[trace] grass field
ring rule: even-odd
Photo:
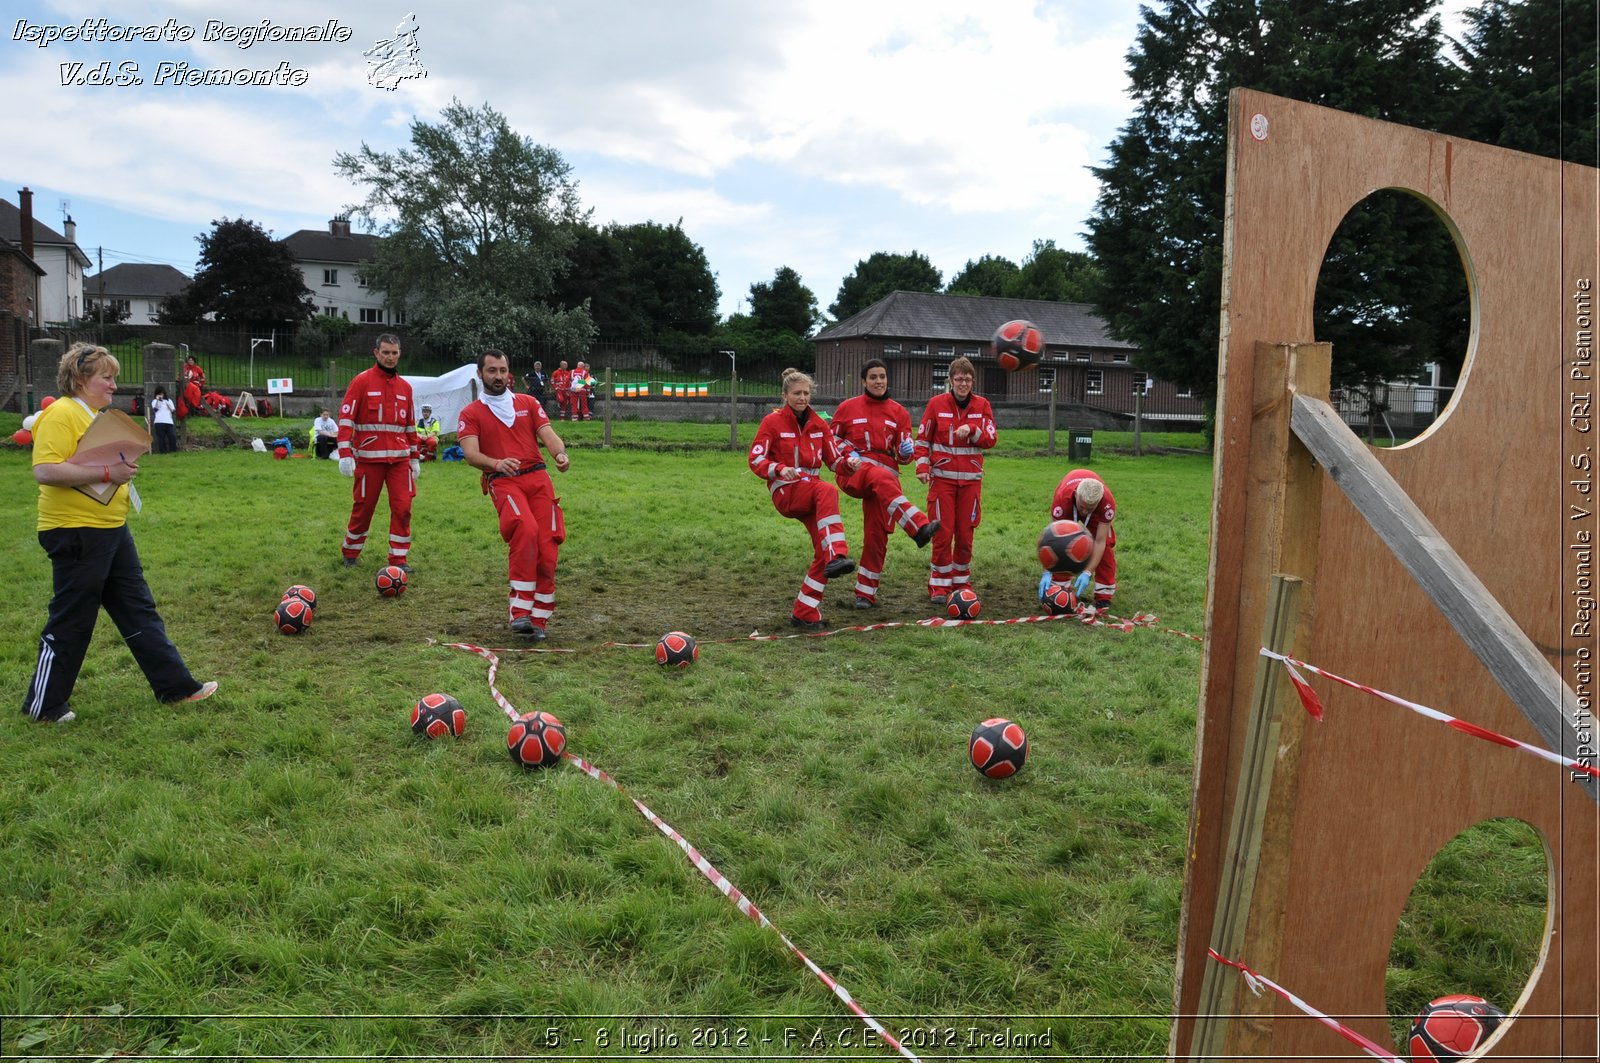
[[[267,1056],[888,1055],[775,936],[741,916],[621,795],[569,768],[523,773],[504,754],[505,719],[488,695],[484,661],[439,642],[505,647],[505,553],[474,472],[459,463],[426,466],[415,508],[412,588],[397,601],[373,593],[376,555],[349,571],[338,560],[350,489],[331,463],[207,449],[144,459],[134,533],[166,623],[197,676],[223,682],[209,703],[159,707],[104,618],[73,699],[80,719],[59,729],[14,721],[0,730],[0,861],[7,879],[0,907],[0,1054]],[[675,827],[806,953],[923,1057],[1016,1055],[998,1037],[1049,1037],[1049,1052],[1094,1057],[1160,1055],[1167,1042],[1194,740],[1199,646],[1155,631],[1122,632],[1063,623],[938,630],[917,627],[753,643],[751,632],[782,633],[810,546],[799,523],[780,519],[719,426],[628,425],[630,446],[601,450],[595,423],[572,426],[573,471],[555,479],[568,519],[551,653],[505,653],[498,686],[517,708],[550,710],[566,721],[572,746]],[[1120,613],[1153,612],[1174,629],[1202,630],[1211,459],[1182,453],[1135,459],[1102,446],[1093,463],[1119,498]],[[1509,923],[1535,907],[1516,886],[1487,897],[1480,877],[1495,840],[1451,858],[1457,873],[1422,900],[1403,960],[1407,991],[1432,996],[1467,985],[1510,1003],[1531,966]],[[1067,459],[1041,457],[1045,433],[1008,432],[988,466],[973,576],[988,618],[1035,614],[1033,541]],[[26,451],[0,449],[0,537],[15,591],[0,603],[0,677],[21,702],[48,596],[49,566],[35,540]],[[1006,784],[987,783],[963,764],[967,732],[992,714],[1022,721],[1033,745],[1027,770]],[[902,534],[892,542],[876,622],[923,619],[926,558]],[[471,717],[462,740],[424,743],[405,727],[411,702],[432,690],[455,694]],[[269,616],[284,587],[300,581],[319,592],[314,628],[298,639],[277,635]],[[672,627],[701,639],[701,661],[681,674],[656,668],[645,645]],[[1477,895],[1476,920],[1440,944],[1432,931],[1462,893]],[[836,625],[856,623],[847,577],[831,586],[824,614]],[[846,534],[859,543],[860,506],[846,499]]]

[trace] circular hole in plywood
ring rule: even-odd
[[[1420,196],[1398,189],[1382,189],[1364,198],[1347,213],[1331,239],[1319,271],[1314,306],[1314,337],[1332,344],[1333,403],[1349,426],[1375,446],[1395,446],[1419,440],[1447,417],[1458,389],[1465,383],[1472,326],[1472,308],[1466,255],[1448,221]]]
[[[1543,958],[1554,886],[1548,849],[1538,830],[1520,819],[1485,820],[1462,832],[1441,848],[1411,891],[1391,945],[1386,978],[1386,1001],[1395,1044],[1405,1051],[1412,1022],[1432,1000],[1458,994],[1480,997],[1508,1015],[1513,1013]]]

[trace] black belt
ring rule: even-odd
[[[546,468],[546,463],[540,462],[526,468],[510,473],[486,473],[485,478],[486,482],[492,482],[498,479],[505,478],[512,478],[538,471],[544,471]]]

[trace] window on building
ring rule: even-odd
[[[323,308],[322,312],[324,316],[335,317],[339,317],[339,311],[337,307],[327,306]]]
[[[954,358],[954,345],[942,345],[937,350],[938,356],[945,358]]]
[[[1135,394],[1149,394],[1153,386],[1154,382],[1152,378],[1147,375],[1136,374],[1132,377],[1131,384],[1131,391]]]
[[[932,372],[932,391],[936,393],[948,390],[949,363],[941,363],[934,366]]]
[[[404,309],[393,309],[390,311],[392,318],[392,323],[396,325],[402,325],[406,324],[406,315]]]
[[[1050,394],[1054,389],[1056,378],[1056,367],[1042,366],[1038,370],[1039,392],[1043,394]]]
[[[925,356],[929,353],[929,348],[927,344],[917,344],[912,346],[910,354],[915,355]]]
[[[1101,395],[1104,391],[1104,370],[1092,369],[1086,372],[1086,395]]]
[[[888,355],[899,355],[901,352],[901,344],[897,343],[885,343],[883,347],[883,354]]]
[[[1176,397],[1180,399],[1193,399],[1194,395],[1192,387],[1184,387],[1176,391]]]
[[[980,352],[979,348],[975,347],[967,347],[962,350],[963,357],[974,358],[979,356]]]
[[[1073,360],[1077,362],[1088,362],[1092,359],[1090,353],[1085,351],[1079,351],[1073,353]]]
[[[359,316],[361,324],[380,324],[384,323],[384,317],[383,310],[379,308],[361,308]]]
[[[111,306],[119,315],[129,315],[131,312],[131,302],[127,299],[113,299],[109,301]]]
[[[1129,362],[1129,357],[1127,353],[1123,352],[1121,353],[1113,353],[1111,356],[1111,362],[1118,364],[1125,364]]]
[[[339,285],[338,274],[338,270],[335,268],[328,268],[323,270],[323,285]]]
[[[355,279],[358,286],[364,288],[368,287],[368,280],[366,274],[356,274]]]

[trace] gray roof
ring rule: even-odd
[[[303,262],[328,262],[354,265],[362,261],[374,261],[382,238],[371,234],[352,233],[347,236],[336,236],[325,230],[303,229],[283,239],[282,243],[287,246],[296,261]]]
[[[107,296],[129,296],[163,298],[179,293],[189,286],[191,278],[176,268],[165,264],[125,263],[107,268],[100,273],[83,278],[84,295],[95,299],[103,293]]]
[[[44,245],[65,247],[82,265],[87,266],[92,262],[76,243],[68,240],[65,236],[46,225],[35,215],[33,219],[33,241],[35,246]],[[23,243],[22,236],[22,215],[20,206],[0,198],[0,239],[4,239],[21,247]]]
[[[1088,304],[996,297],[895,291],[872,305],[818,333],[814,340],[918,338],[966,343],[989,343],[997,326],[1011,319],[1026,319],[1039,326],[1050,346],[1083,347],[1136,351],[1137,345],[1110,337],[1103,322]]]

